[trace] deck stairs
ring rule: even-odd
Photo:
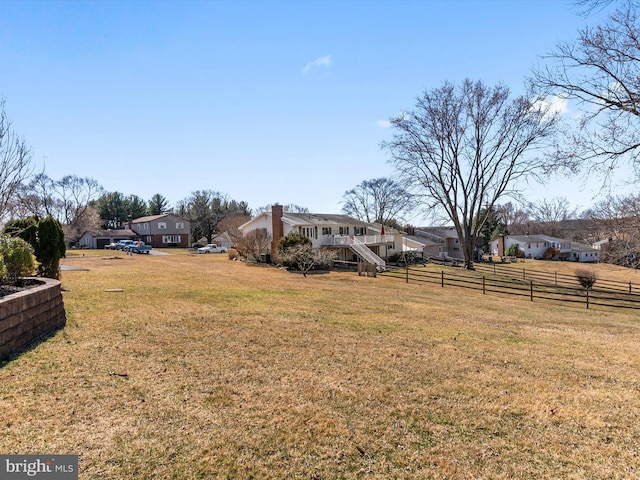
[[[364,243],[360,241],[356,238],[352,238],[354,239],[349,243],[349,246],[353,252],[366,262],[371,264],[375,264],[377,269],[380,271],[386,270],[386,262],[367,247]]]

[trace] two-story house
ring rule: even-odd
[[[402,250],[402,233],[394,229],[378,224],[362,221],[346,215],[334,214],[290,213],[284,211],[282,205],[273,205],[271,211],[262,213],[239,227],[244,235],[256,229],[264,229],[271,238],[271,257],[276,261],[278,241],[291,232],[297,232],[311,239],[313,248],[329,247],[338,250],[338,260],[349,261],[357,261],[358,259],[384,267],[387,257]]]
[[[188,247],[190,238],[190,222],[176,215],[169,213],[157,215],[142,217],[135,219],[130,219],[127,226],[136,234],[139,240],[141,240],[155,248],[176,247]]]

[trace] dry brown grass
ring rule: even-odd
[[[487,296],[466,290],[426,285],[409,285],[387,278],[367,278],[348,273],[303,276],[226,260],[226,255],[127,256],[110,252],[79,252],[63,262],[90,270],[62,272],[68,323],[64,330],[0,368],[0,451],[7,453],[79,453],[82,479],[353,478],[389,479],[634,478],[640,476],[640,386],[639,319],[637,313],[589,310]]]

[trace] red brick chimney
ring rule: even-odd
[[[497,239],[497,255],[501,257],[505,256],[505,237],[504,235],[500,235]]]
[[[133,220],[132,215],[128,215],[127,219],[128,229],[131,230],[132,230],[132,222]]]
[[[277,253],[277,246],[278,242],[284,235],[284,229],[282,221],[283,211],[283,205],[276,204],[272,206],[272,233],[271,254],[271,258],[273,262],[278,262]]]

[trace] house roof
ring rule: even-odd
[[[407,235],[405,238],[418,244],[425,246],[431,246],[435,245],[440,246],[441,244],[440,242],[436,242],[432,240],[427,237],[418,235]]]
[[[362,221],[346,215],[338,214],[323,214],[301,213],[284,213],[282,217],[282,221],[292,226],[301,226],[305,225],[318,226],[358,226],[367,227],[373,225],[369,222]]]
[[[571,247],[572,251],[586,253],[594,252],[598,252],[598,250],[589,246],[574,242],[572,242]]]
[[[553,243],[565,243],[570,242],[570,240],[556,237],[553,237],[545,235],[538,235],[534,235],[548,242]]]
[[[132,220],[132,223],[140,223],[153,221],[162,218],[166,217],[170,214],[161,214],[159,215],[155,215],[136,218],[136,219]]]
[[[415,236],[429,236],[429,237],[433,236],[438,237],[442,239],[453,238],[458,238],[457,232],[454,227],[448,227],[417,227],[414,229],[415,233]]]
[[[136,233],[129,229],[110,229],[106,230],[85,230],[81,236],[83,236],[88,233],[94,237],[110,237],[108,238],[124,236],[133,237],[137,235]]]
[[[518,242],[529,243],[548,243],[551,241],[549,240],[539,236],[525,235],[508,235],[507,238],[512,239]]]
[[[381,224],[363,221],[343,214],[326,214],[304,213],[293,213],[285,212],[282,217],[282,221],[292,227],[314,226],[319,227],[339,227],[343,226],[364,227],[370,230],[381,232]],[[249,225],[253,224],[262,218],[271,219],[273,212],[263,212],[239,227],[240,231]],[[395,229],[385,225],[384,229],[386,234],[391,234],[402,233]]]
[[[258,215],[252,218],[243,224],[239,226],[239,230],[243,231],[245,227],[255,222],[261,218],[262,217],[268,218],[270,219],[273,213],[269,212],[263,212]]]

